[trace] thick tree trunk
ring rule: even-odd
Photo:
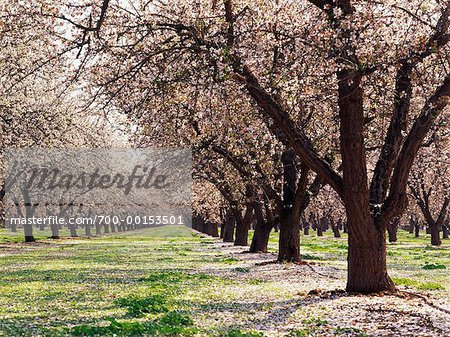
[[[272,217],[270,213],[267,215],[267,220],[265,220],[262,211],[262,206],[259,202],[255,202],[254,207],[255,221],[256,219],[255,229],[249,251],[251,253],[255,253],[259,252],[266,253],[268,252],[268,244],[270,236],[270,233],[273,227],[273,222],[271,221]],[[269,210],[267,205],[266,210]]]
[[[368,293],[383,291],[391,291],[395,290],[395,285],[389,277],[387,272],[386,259],[386,234],[384,228],[378,228],[371,217],[355,210],[347,214],[349,221],[349,236],[348,259],[348,276],[347,291],[353,292]]]
[[[350,77],[350,71],[341,71],[338,75],[340,130],[340,140],[344,186],[343,200],[345,207],[349,232],[348,245],[348,269],[347,292],[370,293],[395,290],[395,285],[387,274],[386,257],[386,224],[375,223],[372,213],[378,210],[371,210],[369,199],[368,177],[367,170],[364,137],[364,126],[363,93],[359,85],[361,80],[359,76]]]
[[[440,238],[440,234],[439,225],[438,225],[435,223],[429,225],[431,237],[431,245],[435,246],[439,246],[443,243],[442,242]]]
[[[266,253],[268,252],[268,244],[272,227],[266,222],[262,223],[257,223],[252,240],[250,247],[249,252],[254,253],[259,253],[257,252]]]
[[[293,221],[292,216],[292,212],[288,212],[288,211],[284,209],[280,217],[280,225],[279,248],[278,261],[282,261],[297,262],[301,261],[300,250],[300,227],[298,221]]]
[[[234,241],[234,245],[237,246],[248,246],[248,236],[249,228],[242,222],[240,222],[236,224],[236,236]]]

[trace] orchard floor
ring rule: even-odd
[[[276,233],[271,237],[269,254],[244,254],[245,248],[232,246],[194,232],[184,227],[172,226],[133,232],[126,235],[113,235],[91,238],[51,240],[44,237],[49,233],[39,233],[40,239],[37,243],[25,244],[18,237],[4,231],[0,232],[0,336],[219,336],[225,337],[290,336],[450,336],[450,296],[450,242],[446,240],[441,248],[429,247],[427,238],[413,239],[409,233],[400,232],[399,243],[387,245],[390,274],[401,289],[423,297],[399,295],[360,296],[345,293],[345,276],[346,238],[318,237],[311,236],[302,237],[302,255],[309,265],[264,263],[275,259]]]

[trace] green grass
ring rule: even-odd
[[[292,293],[283,290],[278,283],[250,276],[253,270],[243,260],[218,250],[211,239],[204,238],[184,227],[170,226],[123,234],[117,233],[102,237],[50,240],[48,231],[38,232],[39,243],[23,244],[20,233],[0,232],[0,336],[168,336],[226,336],[258,337],[267,336],[264,332],[252,330],[245,326],[228,325],[226,321],[209,318],[206,325],[203,318],[226,312],[238,322],[247,320],[257,312],[275,310],[279,304],[292,300]],[[449,241],[445,240],[442,248],[430,247],[428,237],[413,238],[411,234],[399,231],[399,243],[388,244],[388,260],[389,270],[396,284],[422,291],[433,291],[433,295],[450,298],[450,270],[439,266],[450,266]],[[306,260],[313,260],[316,265],[330,266],[341,269],[346,269],[346,237],[335,239],[327,231],[324,237],[302,236],[302,257]],[[351,327],[328,326],[325,318],[313,318],[298,322],[304,327],[290,330],[282,336],[314,336],[326,331],[336,336],[350,334],[364,336],[363,332]],[[242,297],[252,298],[253,294],[264,294],[265,301],[256,301],[249,306],[242,303]],[[277,248],[277,233],[271,233],[269,249],[274,252]],[[224,270],[228,273],[215,273]]]
[[[442,246],[438,247],[431,246],[430,241],[430,235],[426,235],[422,232],[420,238],[415,238],[414,235],[402,230],[398,230],[398,243],[387,243],[387,253],[388,269],[391,276],[395,278],[408,278],[419,282],[413,288],[423,290],[427,290],[427,286],[420,287],[421,284],[429,284],[431,279],[433,284],[438,285],[440,289],[445,289],[446,291],[443,296],[450,298],[450,268],[446,268],[450,265],[450,240],[443,240]],[[321,265],[331,266],[342,269],[346,269],[347,246],[347,234],[342,234],[342,238],[334,238],[331,231],[325,232],[323,237],[318,237],[311,230],[311,234],[307,236],[302,235],[301,252],[302,256],[306,261],[313,260],[316,264]],[[269,250],[276,253],[278,246],[278,233],[271,233],[269,244]],[[429,285],[432,289],[437,287]]]

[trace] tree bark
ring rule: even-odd
[[[73,224],[69,224],[70,233],[71,237],[78,237],[78,236],[75,225]]]
[[[414,233],[415,238],[418,238],[420,235],[420,223],[417,221],[414,225]]]
[[[218,228],[218,227],[217,223],[212,222],[208,222],[207,224],[208,232],[207,234],[213,237],[219,237]]]
[[[431,245],[436,246],[440,246],[442,243],[440,236],[440,226],[435,222],[431,224],[429,224],[430,228],[431,240]]]
[[[359,75],[351,77],[349,70],[338,72],[338,78],[340,129],[340,140],[344,186],[343,198],[349,230],[348,247],[348,277],[346,290],[350,292],[369,293],[395,290],[395,285],[389,277],[387,272],[386,257],[386,225],[380,222],[376,223],[370,206],[364,138],[363,92],[360,86],[361,79]],[[374,216],[380,215],[375,212]]]
[[[341,236],[339,229],[339,225],[334,223],[333,221],[331,224],[331,227],[335,238],[340,238]]]
[[[246,185],[246,197],[247,201],[245,214],[243,218],[239,216],[240,220],[236,227],[236,236],[234,244],[236,246],[248,246],[248,235],[252,220],[253,220],[253,215],[254,191],[251,185]]]
[[[283,210],[280,217],[280,223],[279,248],[278,261],[298,262],[301,261],[300,252],[300,230],[298,221],[292,221],[292,213],[285,210]]]
[[[388,238],[389,242],[397,242],[397,235],[398,227],[400,222],[400,218],[396,217],[398,218],[395,218],[393,222],[392,222],[387,226],[388,234]]]
[[[270,236],[270,233],[273,227],[273,223],[271,221],[271,214],[267,215],[268,220],[264,220],[264,216],[263,216],[261,203],[255,201],[254,208],[256,222],[255,229],[250,248],[248,252],[255,253],[260,252],[267,253],[268,249],[268,244]],[[269,207],[267,205],[266,209]]]
[[[232,210],[228,210],[225,217],[224,226],[223,242],[233,242],[234,240],[235,223],[236,221],[232,214]]]
[[[300,207],[300,205],[293,206],[297,193],[301,193],[300,186],[296,187],[297,173],[295,158],[295,152],[291,148],[284,150],[281,159],[283,166],[283,201],[280,216],[279,246],[278,261],[283,261],[296,262],[301,261],[300,250],[300,213],[298,209],[294,209],[294,207]],[[306,188],[307,181],[306,180],[305,187]]]
[[[60,227],[59,229],[59,224],[55,223],[52,223],[51,228],[51,230],[52,234],[51,239],[60,239],[59,231]]]
[[[24,227],[24,232],[25,242],[35,242],[35,239],[33,235],[33,228],[31,224],[25,224]]]

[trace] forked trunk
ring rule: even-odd
[[[386,224],[376,223],[371,215],[378,216],[379,209],[374,206],[372,210],[369,199],[368,176],[365,150],[364,131],[365,125],[364,121],[363,92],[360,86],[361,76],[351,77],[349,71],[345,70],[338,73],[340,130],[340,140],[344,186],[343,199],[346,211],[349,234],[348,241],[348,271],[347,292],[372,293],[383,291],[395,291],[395,285],[387,274],[386,257]]]

